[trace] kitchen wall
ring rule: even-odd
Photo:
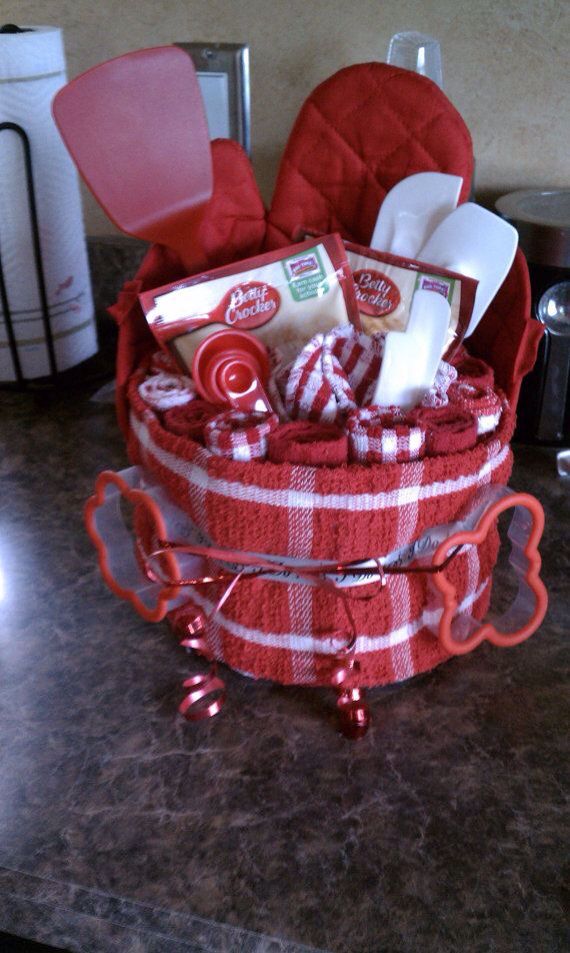
[[[445,91],[466,120],[475,142],[477,199],[488,204],[505,191],[527,187],[568,187],[570,183],[570,130],[568,100],[570,4],[565,0],[344,0],[115,0],[2,0],[2,22],[60,25],[64,31],[70,78],[97,63],[132,49],[180,41],[245,42],[250,45],[253,163],[264,198],[269,200],[283,144],[302,102],[315,85],[346,64],[385,59],[390,36],[399,30],[412,29],[436,35],[442,45]],[[88,194],[85,198],[86,230],[91,235],[112,233],[113,228]]]

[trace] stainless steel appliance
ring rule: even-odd
[[[570,189],[564,190],[519,190],[503,196],[496,203],[497,211],[517,228],[521,247],[528,261],[531,282],[534,318],[543,323],[546,329],[534,369],[523,381],[517,412],[518,422],[515,437],[521,440],[560,446],[570,446]]]

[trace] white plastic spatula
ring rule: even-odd
[[[419,250],[433,231],[446,216],[456,208],[463,180],[458,176],[434,172],[426,172],[412,175],[397,183],[386,195],[380,208],[370,245],[373,249],[385,251],[405,257],[416,258]]]
[[[433,384],[445,345],[450,318],[450,306],[447,300],[437,292],[420,289],[415,292],[405,332],[390,332],[386,335],[381,368],[372,403],[382,406],[397,406],[408,409],[420,403],[424,396]]]
[[[510,270],[517,249],[518,237],[516,229],[500,217],[474,203],[465,203],[456,209],[441,222],[420,250],[417,257],[422,261],[449,269],[471,277],[478,281],[473,311],[465,337],[469,336],[475,329]]]

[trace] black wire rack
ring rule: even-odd
[[[12,122],[1,122],[0,127],[0,138],[2,133],[11,133],[18,136],[21,144],[29,213],[30,241],[33,252],[35,271],[35,279],[37,284],[49,369],[49,377],[54,380],[58,371],[46,287],[42,258],[33,174],[32,157],[29,137],[21,126]],[[10,306],[9,295],[0,249],[0,299],[6,330],[6,335],[16,382],[21,388],[26,385],[19,353],[13,313]]]

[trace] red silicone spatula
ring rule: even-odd
[[[189,272],[195,271],[204,263],[199,237],[199,226],[204,208],[212,193],[212,169],[209,136],[199,85],[190,56],[176,46],[164,46],[127,53],[90,69],[73,80],[59,91],[53,102],[53,114],[65,144],[88,187],[113,223],[126,234],[165,245],[176,251]]]

